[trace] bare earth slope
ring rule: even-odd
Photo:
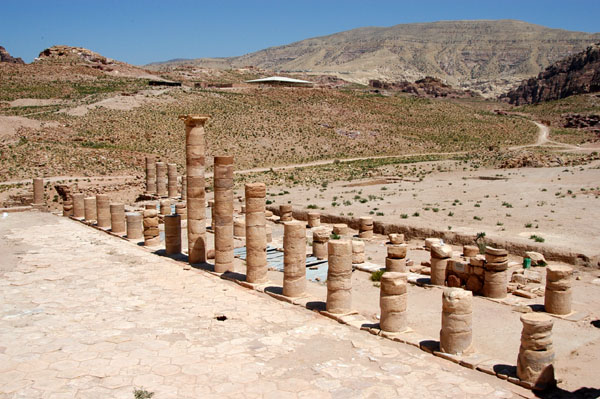
[[[176,60],[174,64],[191,63],[202,66],[227,68],[251,65],[275,71],[303,71],[339,75],[356,82],[366,83],[370,79],[380,79],[389,81],[414,80],[428,76],[441,78],[452,84],[480,90],[484,93],[498,94],[524,78],[535,75],[555,61],[582,50],[600,38],[600,34],[593,34],[552,29],[519,21],[501,20],[497,21],[443,21],[431,23],[403,24],[390,27],[366,27],[301,41],[282,46],[274,47],[237,57],[218,59]],[[152,68],[161,68],[160,63]]]

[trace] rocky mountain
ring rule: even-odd
[[[519,87],[501,96],[502,99],[516,105],[538,103],[543,101],[556,100],[576,94],[590,93],[600,91],[600,42],[581,52],[561,60],[548,67],[536,77],[523,81]]]
[[[150,64],[153,69],[164,69],[172,65],[190,64],[210,68],[237,68],[250,65],[276,72],[300,72],[334,75],[350,81],[366,84],[372,79],[387,81],[414,81],[429,76],[441,79],[450,85],[477,90],[489,96],[497,96],[518,84],[521,80],[537,74],[555,61],[580,51],[600,39],[600,33],[593,34],[555,29],[513,20],[483,20],[479,21],[445,21],[430,23],[403,24],[390,27],[365,27],[321,37],[312,38],[281,46],[274,47],[237,57],[187,60]]]
[[[7,50],[4,47],[0,46],[0,62],[12,63],[19,64],[24,64],[24,61],[20,58],[16,58],[11,56]]]
[[[439,79],[431,77],[426,77],[413,82],[404,81],[391,83],[378,80],[369,80],[369,86],[378,90],[383,90],[396,91],[413,94],[419,97],[428,98],[438,98],[442,97],[449,98],[464,98],[479,97],[477,94],[469,90],[464,90],[456,89],[451,86],[444,83]]]

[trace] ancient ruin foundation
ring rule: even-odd
[[[359,238],[366,239],[371,239],[373,236],[373,230],[374,226],[373,222],[373,218],[368,216],[362,216],[364,217],[360,217],[359,228],[359,235],[358,233]]]
[[[307,217],[307,223],[310,228],[318,227],[321,225],[320,220],[320,213],[318,212],[308,212]]]
[[[284,258],[284,268],[283,295],[290,297],[300,297],[305,293],[306,285],[306,228],[304,223],[299,221],[284,222],[284,236],[283,240]]]
[[[266,228],[265,205],[266,188],[264,183],[247,183],[245,186],[246,208],[246,264],[247,268],[246,277],[246,281],[250,283],[262,283],[267,281],[267,262],[266,251],[267,247],[266,236]]]
[[[85,217],[85,211],[84,194],[82,193],[76,193],[72,195],[73,201],[73,215],[75,218],[82,219]]]
[[[507,278],[508,258],[508,251],[504,249],[495,248],[486,246],[485,261],[484,269],[485,267],[483,292],[484,296],[492,298],[505,298],[507,294],[508,276]]]
[[[329,230],[323,228],[313,230],[313,235],[312,252],[315,257],[320,260],[327,259],[328,253],[327,247],[330,236]]]
[[[97,212],[96,197],[87,197],[85,198],[84,199],[84,217],[86,222],[90,222],[98,220],[97,219]]]
[[[286,204],[282,204],[284,205],[280,205],[280,221],[283,222],[293,221],[293,216],[292,205]]]
[[[163,162],[156,162],[156,181],[157,193],[159,197],[165,197],[168,195],[167,184],[167,165]]]
[[[523,325],[521,340],[517,362],[517,375],[521,380],[532,384],[539,389],[543,389],[555,383],[554,370],[553,364],[555,355],[552,343],[552,335],[553,321],[552,317],[542,313],[532,313],[523,314],[520,319]]]
[[[181,217],[175,214],[173,215],[169,215],[164,217],[165,241],[165,251],[167,255],[176,255],[181,253]]]
[[[127,238],[131,240],[140,240],[143,236],[143,221],[142,214],[138,212],[127,212],[126,214],[127,234]]]
[[[126,231],[126,225],[124,204],[120,203],[114,203],[110,205],[111,227],[111,232],[118,234],[124,234]]]
[[[406,272],[406,258],[408,247],[406,244],[394,244],[390,245],[387,245],[387,256],[385,262],[386,268],[386,272],[397,272],[402,273]]]
[[[108,195],[104,194],[96,194],[97,218],[97,226],[101,228],[108,229],[111,225],[110,204],[110,200]]]
[[[177,165],[174,163],[167,164],[168,174],[168,198],[178,198],[178,184]]]
[[[145,158],[146,166],[145,168],[146,172],[146,193],[152,195],[157,193],[156,180],[157,182],[156,169],[156,158],[153,156],[149,156]]]
[[[159,227],[159,223],[158,212],[156,209],[145,209],[143,215],[143,225],[144,229],[143,233],[144,237],[144,246],[156,246],[160,245]]]
[[[187,202],[188,220],[187,224],[188,238],[188,256],[190,264],[206,262],[206,244],[205,195],[205,149],[204,126],[209,117],[201,115],[188,115],[180,117],[185,122],[186,136],[186,168],[187,192],[186,196]]]
[[[470,350],[472,342],[472,292],[458,288],[447,288],[443,290],[442,301],[442,325],[440,333],[440,350],[445,353],[456,354],[464,353]]]
[[[431,284],[434,285],[444,286],[446,279],[446,271],[448,264],[448,260],[452,255],[452,250],[451,246],[447,245],[443,245],[438,243],[435,243],[430,246],[431,257],[430,260],[431,269],[430,276]]]
[[[406,273],[386,272],[381,276],[380,283],[380,309],[381,313],[380,320],[380,326],[381,330],[389,332],[401,332],[407,330],[407,286],[408,276]]]
[[[361,264],[365,262],[365,243],[362,241],[356,240],[352,240],[352,263],[355,264]]]
[[[214,199],[213,214],[214,230],[215,252],[215,263],[214,270],[218,273],[223,273],[227,271],[233,271],[234,253],[234,238],[233,214],[234,210],[233,195],[233,184],[234,158],[231,156],[216,156],[214,159]]]
[[[328,245],[328,265],[326,310],[331,313],[338,314],[350,313],[351,309],[352,298],[351,294],[352,282],[351,284],[352,270],[352,245],[350,240],[329,240]]]
[[[552,314],[563,315],[571,313],[572,291],[572,280],[573,270],[571,267],[564,265],[551,265],[547,267],[545,293],[544,303],[545,311]]]

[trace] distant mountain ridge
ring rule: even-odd
[[[365,27],[270,48],[237,57],[223,58],[204,58],[189,60],[179,60],[149,64],[150,69],[165,69],[176,65],[187,64],[210,68],[238,68],[251,65],[272,71],[303,72],[335,75],[348,80],[366,84],[371,79],[380,79],[386,81],[416,80],[429,76],[439,78],[454,86],[477,90],[489,96],[499,95],[522,80],[535,75],[554,62],[584,49],[591,44],[600,40],[600,33],[593,34],[555,29],[513,20],[482,20],[478,21],[446,21],[397,25],[390,27]]]

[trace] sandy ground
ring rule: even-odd
[[[91,104],[81,105],[76,107],[63,109],[59,111],[67,114],[71,116],[84,116],[90,110],[99,107],[103,107],[112,110],[128,111],[146,104],[162,104],[175,101],[173,98],[167,97],[158,97],[168,91],[170,89],[160,89],[158,90],[145,90],[133,95],[117,95]]]
[[[13,139],[15,135],[20,128],[25,128],[38,129],[44,126],[58,126],[58,123],[54,122],[44,122],[36,120],[18,116],[0,116],[0,142],[7,141]]]

